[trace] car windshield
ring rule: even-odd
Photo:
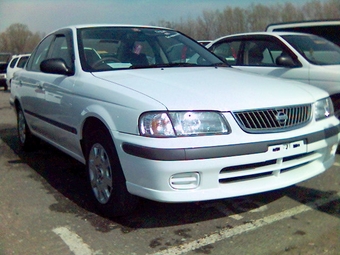
[[[171,30],[154,28],[126,27],[97,27],[95,28],[86,28],[78,30],[78,38],[80,58],[83,70],[91,72],[98,71],[105,71],[117,69],[147,68],[189,66],[209,66],[226,65],[222,61],[198,43],[191,39],[176,31]]]
[[[340,47],[320,37],[312,35],[284,35],[283,38],[289,43],[310,62],[317,65],[335,65],[340,64]]]

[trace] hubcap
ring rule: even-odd
[[[99,202],[103,204],[107,203],[110,198],[112,190],[112,172],[109,157],[106,151],[103,146],[97,143],[92,146],[89,156],[89,175],[92,189],[96,198]]]

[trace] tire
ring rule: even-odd
[[[29,151],[34,150],[37,146],[37,142],[38,144],[37,138],[33,136],[27,124],[22,108],[19,106],[17,110],[17,131],[19,143],[19,147],[23,150],[25,151]]]
[[[138,203],[138,198],[135,196],[129,193],[126,187],[126,181],[111,137],[108,132],[102,129],[89,133],[87,137],[85,137],[86,155],[86,168],[88,176],[89,185],[91,190],[92,197],[96,207],[101,215],[108,217],[122,216],[131,212],[134,210]]]

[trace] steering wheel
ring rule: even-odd
[[[121,61],[119,59],[112,57],[105,57],[103,58],[98,60],[91,65],[91,67],[95,69],[102,64],[108,62],[120,63]]]

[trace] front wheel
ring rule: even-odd
[[[98,130],[90,133],[87,138],[86,136],[87,166],[88,177],[92,193],[94,202],[100,213],[106,216],[120,216],[129,213],[137,206],[138,198],[127,191],[125,178],[113,143],[110,135],[106,131]]]

